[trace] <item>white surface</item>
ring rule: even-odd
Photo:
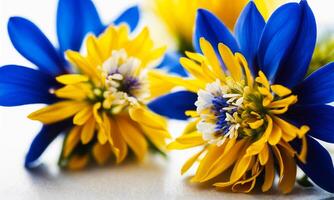
[[[187,184],[187,176],[180,176],[179,171],[182,164],[191,152],[187,151],[178,151],[172,152],[167,160],[157,156],[150,156],[144,162],[139,164],[129,161],[119,166],[114,165],[101,168],[92,168],[79,172],[70,173],[59,170],[56,165],[61,143],[61,138],[53,143],[42,158],[44,165],[32,172],[26,171],[23,167],[24,157],[32,139],[41,125],[25,118],[30,112],[41,106],[37,105],[9,108],[0,108],[0,191],[1,199],[120,199],[182,199],[219,199],[256,199],[260,198],[277,199],[325,199],[333,196],[316,188],[305,190],[296,188],[291,195],[283,196],[274,191],[267,194],[247,195],[218,192],[210,187]],[[36,23],[55,44],[55,20],[56,0],[0,0],[0,65],[9,64],[19,64],[29,66],[33,66],[18,54],[12,46],[7,35],[6,24],[9,17],[15,15],[24,16]],[[333,0],[308,0],[314,10],[321,27],[331,28],[327,25],[333,24],[334,14],[332,10],[333,6]],[[129,3],[137,1],[115,0],[95,0],[96,4],[104,21],[107,22]],[[176,136],[184,125],[173,121],[172,131]]]

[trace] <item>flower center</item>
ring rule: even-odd
[[[279,85],[270,85],[267,79],[261,71],[254,84],[248,85],[244,79],[238,82],[228,76],[223,83],[218,80],[207,85],[205,89],[198,92],[198,99],[195,104],[197,107],[197,112],[200,117],[200,121],[197,125],[197,129],[203,134],[203,139],[207,141],[211,144],[216,144],[219,146],[223,144],[227,138],[235,138],[239,139],[247,137],[251,137],[255,139],[260,138],[263,134],[268,123],[267,122],[266,115],[274,116],[282,114],[286,112],[289,106],[297,102],[297,96],[291,95],[291,91],[283,86]]]
[[[145,71],[140,70],[140,60],[133,57],[129,57],[124,49],[119,50],[114,50],[111,54],[110,58],[107,59],[100,68],[104,85],[104,89],[98,89],[100,88],[94,90],[95,98],[97,97],[101,99],[102,101],[103,108],[108,110],[111,109],[111,114],[116,114],[127,108],[128,105],[132,105],[145,100],[148,96],[148,88],[145,81]]]

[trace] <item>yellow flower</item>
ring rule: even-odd
[[[249,0],[154,0],[156,13],[157,13],[166,25],[170,32],[175,37],[179,40],[179,46],[185,45],[190,46],[192,42],[193,28],[195,20],[196,13],[199,8],[207,9],[214,13],[218,17],[220,18],[222,22],[232,30],[241,12]],[[267,20],[271,13],[283,0],[254,0],[259,10],[266,20]],[[189,48],[184,48],[189,51]]]
[[[86,43],[86,56],[74,51],[67,51],[66,56],[68,60],[77,71],[76,73],[58,76],[57,81],[65,86],[59,88],[55,88],[53,93],[62,100],[28,115],[30,119],[37,120],[45,124],[50,124],[65,120],[71,120],[73,124],[66,137],[63,148],[61,164],[73,169],[83,168],[87,163],[91,154],[99,164],[104,164],[114,153],[117,163],[121,162],[127,157],[129,147],[140,161],[144,158],[148,150],[149,144],[161,151],[165,151],[165,139],[169,137],[164,119],[158,115],[151,112],[146,106],[150,97],[146,76],[152,62],[158,59],[163,55],[165,48],[155,48],[147,28],[143,29],[139,35],[134,38],[129,38],[129,31],[127,26],[114,27],[110,26],[105,32],[98,37],[92,35],[88,36]]]
[[[249,69],[247,61],[242,54],[238,53],[233,54],[229,47],[221,43],[218,47],[220,56],[227,70],[223,70],[211,44],[203,38],[200,38],[200,46],[203,54],[186,52],[188,58],[180,58],[181,65],[192,75],[188,78],[169,76],[157,71],[150,72],[150,80],[155,81],[151,88],[151,93],[158,95],[164,93],[177,86],[198,94],[196,109],[185,112],[192,119],[186,128],[183,134],[168,146],[171,149],[185,149],[195,147],[203,147],[200,151],[188,160],[182,168],[182,174],[198,161],[197,171],[191,181],[199,183],[208,181],[219,176],[215,181],[214,186],[221,188],[228,188],[236,192],[248,192],[252,191],[259,178],[263,176],[262,191],[268,191],[274,183],[275,171],[274,164],[278,164],[279,174],[279,189],[284,193],[290,192],[295,184],[296,174],[296,158],[305,163],[307,148],[305,134],[310,130],[308,126],[297,127],[280,116],[288,111],[289,107],[297,102],[297,96],[292,94],[291,90],[281,85],[272,85],[261,71],[254,77]],[[288,143],[295,139],[301,141],[302,147],[299,153]],[[158,90],[159,85],[165,85],[164,91]]]

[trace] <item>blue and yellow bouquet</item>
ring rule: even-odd
[[[91,0],[59,0],[57,16],[57,34],[60,48],[54,47],[44,34],[31,21],[15,16],[8,21],[8,33],[15,48],[26,58],[36,65],[36,69],[14,65],[0,67],[0,106],[14,106],[41,103],[47,106],[32,113],[27,117],[41,122],[44,126],[33,141],[26,157],[25,166],[30,169],[38,164],[37,160],[52,141],[61,134],[65,135],[59,161],[60,166],[69,169],[81,169],[93,160],[102,165],[111,160],[121,164],[131,151],[140,162],[150,149],[165,154],[167,149],[179,150],[197,147],[198,151],[185,162],[181,170],[182,175],[195,165],[196,172],[189,182],[200,183],[208,182],[219,189],[248,193],[258,188],[267,193],[276,182],[281,193],[291,193],[296,183],[297,169],[301,169],[312,182],[329,192],[334,193],[334,169],[331,155],[318,141],[334,143],[334,107],[330,105],[334,100],[334,63],[329,63],[312,73],[310,66],[317,39],[317,29],[315,17],[306,0],[302,0],[298,3],[284,3],[277,1],[253,0],[237,0],[229,3],[225,0],[195,1],[157,0],[155,10],[175,37],[178,48],[176,52],[166,53],[166,47],[157,47],[147,27],[135,29],[139,20],[140,11],[136,6],[128,9],[109,25],[102,24]],[[171,137],[167,128],[167,119],[187,120],[187,124],[182,134],[167,145],[167,139]]]

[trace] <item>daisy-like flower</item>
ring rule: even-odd
[[[91,0],[60,0],[58,4],[57,15],[57,32],[59,47],[54,47],[52,44],[36,25],[26,19],[19,17],[11,17],[8,23],[8,30],[9,36],[16,50],[24,57],[35,65],[34,69],[22,66],[12,65],[4,66],[0,68],[0,106],[15,106],[40,103],[45,104],[51,104],[60,100],[50,92],[53,88],[57,88],[61,86],[54,78],[59,75],[71,73],[73,70],[64,57],[64,52],[69,49],[79,51],[83,40],[86,34],[90,32],[98,35],[103,32],[106,26],[102,24],[94,5]],[[35,137],[27,154],[25,162],[26,167],[33,166],[35,162],[54,139],[64,130],[69,127],[69,123],[65,122],[61,122],[43,126],[42,130]],[[139,11],[137,6],[129,8],[111,23],[117,25],[124,23],[128,24],[132,31],[136,26],[139,19]]]
[[[86,56],[74,51],[66,51],[66,57],[73,67],[77,69],[78,73],[69,74],[57,76],[56,79],[63,87],[51,89],[50,92],[60,99],[60,101],[30,114],[29,118],[47,124],[52,124],[67,121],[72,122],[65,139],[60,164],[72,168],[80,168],[86,165],[91,154],[99,164],[104,164],[114,154],[118,163],[122,162],[128,153],[129,146],[139,160],[142,160],[146,154],[150,143],[157,149],[164,151],[165,145],[165,140],[169,135],[166,129],[166,123],[164,119],[148,110],[146,106],[150,96],[146,75],[151,63],[163,55],[165,48],[154,48],[153,42],[150,38],[148,29],[144,28],[142,32],[133,38],[129,37],[128,27],[124,25],[118,28],[111,26],[102,34],[98,38],[92,35],[88,36],[86,43]]]
[[[334,121],[333,114],[334,108],[327,104],[334,101],[334,64],[328,64],[305,79],[316,41],[316,25],[314,16],[306,1],[303,0],[299,3],[289,3],[282,6],[275,11],[266,23],[253,2],[247,5],[238,20],[234,36],[220,20],[207,10],[199,9],[196,24],[196,32],[206,37],[194,38],[201,50],[196,53],[187,52],[187,57],[180,60],[181,64],[192,75],[188,78],[166,75],[160,72],[152,72],[149,77],[154,83],[151,88],[153,94],[163,94],[158,89],[160,84],[164,86],[165,91],[169,91],[177,86],[181,90],[159,98],[149,106],[158,113],[177,119],[185,119],[184,111],[192,119],[182,135],[168,146],[172,149],[185,149],[195,147],[203,147],[200,151],[189,159],[182,168],[183,174],[198,161],[197,171],[190,181],[198,183],[210,181],[218,188],[230,189],[236,192],[251,192],[255,186],[260,186],[263,192],[270,190],[275,182],[274,180],[277,173],[279,191],[289,194],[295,185],[297,166],[317,185],[330,192],[334,192],[334,171],[331,155],[323,148],[316,139],[334,143]],[[156,106],[168,103],[166,110]]]

